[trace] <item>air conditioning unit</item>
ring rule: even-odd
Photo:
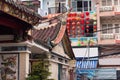
[[[102,12],[107,11],[112,11],[113,9],[113,7],[111,6],[103,6],[101,7],[100,8],[101,13]]]

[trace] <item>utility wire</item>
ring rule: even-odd
[[[112,27],[114,28],[110,28],[98,30],[93,32],[94,34],[94,32],[98,32],[108,30],[120,28],[120,27]]]

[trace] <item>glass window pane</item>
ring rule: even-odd
[[[106,34],[107,32],[108,31],[104,29],[107,29],[107,25],[105,24],[103,24],[101,28],[103,29],[101,29],[103,34]]]
[[[107,4],[106,0],[102,0],[102,6],[106,6],[106,2]]]
[[[84,11],[88,11],[88,1],[84,1]]]
[[[112,0],[107,0],[107,6],[112,6]]]
[[[83,6],[82,2],[83,1],[77,1],[77,11],[82,11],[82,4]]]
[[[115,24],[115,33],[119,33],[119,27],[118,29],[119,25],[120,24]]]
[[[77,4],[75,0],[73,3],[72,1],[72,11],[76,11],[77,7]]]
[[[113,33],[113,29],[110,29],[114,27],[113,26],[112,24],[108,24],[108,31],[107,29],[108,33]]]
[[[118,5],[118,0],[114,0],[114,5]]]
[[[91,11],[91,1],[89,1],[89,11]]]

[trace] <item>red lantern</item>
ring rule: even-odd
[[[89,17],[87,17],[86,20],[89,20]]]
[[[75,37],[75,31],[74,30],[72,31],[73,37]]]
[[[82,35],[84,35],[84,32],[82,32]]]
[[[71,31],[67,30],[68,35],[70,36],[70,32]]]
[[[86,29],[87,33],[89,32],[89,29]]]
[[[80,34],[80,30],[77,31],[78,35]]]
[[[93,28],[96,29],[97,29],[97,26],[95,24]]]
[[[77,13],[73,13],[73,17],[76,17],[77,15]]]
[[[89,16],[89,12],[86,12],[86,16]]]
[[[84,24],[84,19],[82,19],[81,22],[81,24]]]
[[[89,28],[88,24],[86,27],[87,28]]]
[[[72,30],[75,30],[75,26],[74,27],[73,25]]]
[[[76,17],[76,21],[80,21],[80,17]]]
[[[75,22],[72,22],[72,26],[75,26]]]
[[[76,18],[74,17],[73,16],[72,21],[76,21]]]
[[[78,29],[82,28],[79,26],[78,26],[77,25]]]
[[[67,26],[67,30],[70,30],[70,26]]]
[[[70,30],[67,30],[68,33],[70,33]]]
[[[73,15],[70,13],[69,12],[68,17],[71,17]]]
[[[73,13],[69,13],[72,15],[69,17],[73,17]]]
[[[87,21],[86,20],[86,24],[89,24],[91,22]]]
[[[95,32],[98,30],[94,29],[94,33]]]
[[[70,26],[70,23],[68,22],[67,21],[67,26],[71,27]]]
[[[70,22],[72,20],[69,18],[67,18],[67,22]]]
[[[70,36],[70,33],[68,33],[68,36]]]
[[[80,22],[78,20],[77,25],[80,25]]]
[[[80,14],[81,18],[84,18],[84,13],[82,13]]]
[[[82,26],[81,29],[84,30],[84,26]]]

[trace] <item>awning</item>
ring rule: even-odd
[[[84,61],[80,60],[82,61],[77,61],[76,63],[76,67],[80,69],[95,69],[97,66],[97,62],[99,61],[95,60],[82,60]]]
[[[76,69],[77,67],[76,71],[77,75],[86,75],[87,78],[92,79],[95,75],[95,69],[97,68],[97,64],[98,60],[82,60],[84,61],[81,60],[79,61],[77,61],[76,64]]]

